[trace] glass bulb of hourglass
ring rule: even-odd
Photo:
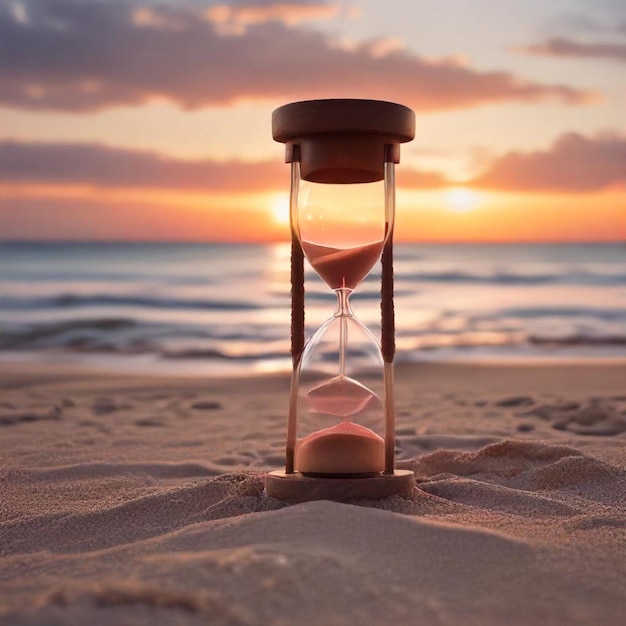
[[[300,436],[296,444],[296,470],[312,474],[367,474],[382,471],[384,464],[384,422],[382,360],[378,343],[371,333],[354,315],[350,307],[349,297],[375,265],[381,254],[388,225],[385,220],[383,183],[331,185],[304,182],[299,198],[296,225],[303,251],[314,270],[337,295],[338,303],[336,312],[314,335],[305,347],[298,374],[299,404],[298,428]]]
[[[350,311],[338,307],[338,312],[317,331],[306,346],[299,371],[299,430],[301,435],[296,444],[296,470],[311,474],[367,474],[381,472],[384,466],[383,413],[383,387],[381,375],[383,364],[377,342],[369,331]],[[347,292],[338,290],[340,296],[347,301]]]
[[[306,392],[305,396],[310,405],[311,409],[319,413],[338,417],[347,422],[351,416],[365,413],[370,406],[376,410],[379,400],[377,394],[362,383],[348,375],[348,371],[364,371],[368,366],[372,368],[380,365],[378,351],[373,337],[369,332],[353,315],[349,305],[350,289],[337,289],[338,305],[334,317],[320,328],[307,347],[309,353],[315,352],[331,365],[331,371],[336,371],[336,375],[313,386]],[[305,368],[313,355],[305,354]]]

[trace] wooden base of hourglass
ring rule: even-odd
[[[344,502],[361,499],[382,499],[397,495],[408,494],[416,485],[415,475],[412,471],[395,469],[393,474],[380,474],[364,477],[325,477],[311,476],[298,473],[287,474],[283,471],[272,471],[267,474],[265,483],[267,495],[287,502],[294,503],[316,500],[329,500],[339,502]]]

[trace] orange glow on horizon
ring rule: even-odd
[[[477,208],[481,201],[480,197],[474,190],[461,186],[453,187],[447,190],[444,196],[446,204],[451,211],[458,213],[463,213],[471,211]]]
[[[43,239],[95,239],[251,242],[286,242],[290,238],[288,193],[191,193],[172,190],[95,188],[84,185],[19,185],[0,185],[4,211],[0,211],[1,237],[10,238],[12,232],[28,232],[24,238]],[[442,190],[420,191],[398,189],[395,236],[397,241],[449,242],[606,241],[626,240],[626,193],[620,190],[583,194],[528,194],[495,192],[464,187],[455,187]],[[19,202],[19,208],[11,209],[12,199]]]
[[[437,193],[424,192],[418,201],[417,194],[411,194],[412,208],[408,211],[398,210],[396,232],[398,241],[469,242],[525,242],[616,241],[626,240],[626,215],[623,209],[626,202],[626,195],[622,191],[582,194],[529,194],[480,191],[480,202],[471,211],[453,212],[442,206],[440,197]],[[401,201],[400,206],[409,206],[409,201]]]
[[[272,212],[273,218],[277,225],[284,226],[288,226],[290,223],[290,201],[288,193],[280,194],[275,196],[272,202]]]

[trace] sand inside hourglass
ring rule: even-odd
[[[324,474],[328,475],[347,474],[368,474],[381,472],[384,468],[384,440],[378,435],[369,429],[353,422],[347,421],[313,433],[297,442],[296,447],[296,470],[306,474]]]
[[[375,393],[357,381],[345,376],[338,376],[315,387],[307,392],[306,397],[312,408],[316,411],[340,417],[347,417],[365,410],[368,405],[378,399]]]
[[[339,289],[343,288],[354,289],[370,271],[382,251],[383,241],[379,241],[359,246],[348,248],[339,248],[320,245],[306,241],[302,241],[302,247],[312,266],[323,280],[333,289]]]
[[[344,418],[342,422],[334,426],[317,431],[300,440],[296,448],[297,469],[303,473],[320,474],[355,474],[380,472],[384,467],[384,440],[371,430],[359,424],[346,419],[365,410],[369,404],[379,400],[377,395],[359,382],[346,377],[339,376],[310,389],[305,396],[314,410]]]

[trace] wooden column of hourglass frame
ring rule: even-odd
[[[414,139],[415,119],[413,111],[399,104],[370,100],[335,99],[306,101],[288,104],[274,111],[272,119],[273,138],[286,145],[286,163],[299,162],[301,178],[312,182],[336,184],[373,182],[385,179],[386,202],[394,202],[395,182],[393,178],[393,163],[399,163],[400,144]],[[291,280],[292,292],[291,352],[293,365],[292,390],[290,398],[285,471],[269,472],[266,476],[267,495],[291,502],[325,499],[343,501],[361,498],[379,499],[408,492],[415,486],[414,472],[395,469],[395,409],[393,401],[394,319],[393,290],[393,232],[388,233],[382,256],[381,297],[381,348],[384,364],[385,404],[385,468],[382,473],[367,477],[322,477],[305,475],[294,471],[297,399],[295,380],[304,346],[304,255],[296,233],[292,228]]]

